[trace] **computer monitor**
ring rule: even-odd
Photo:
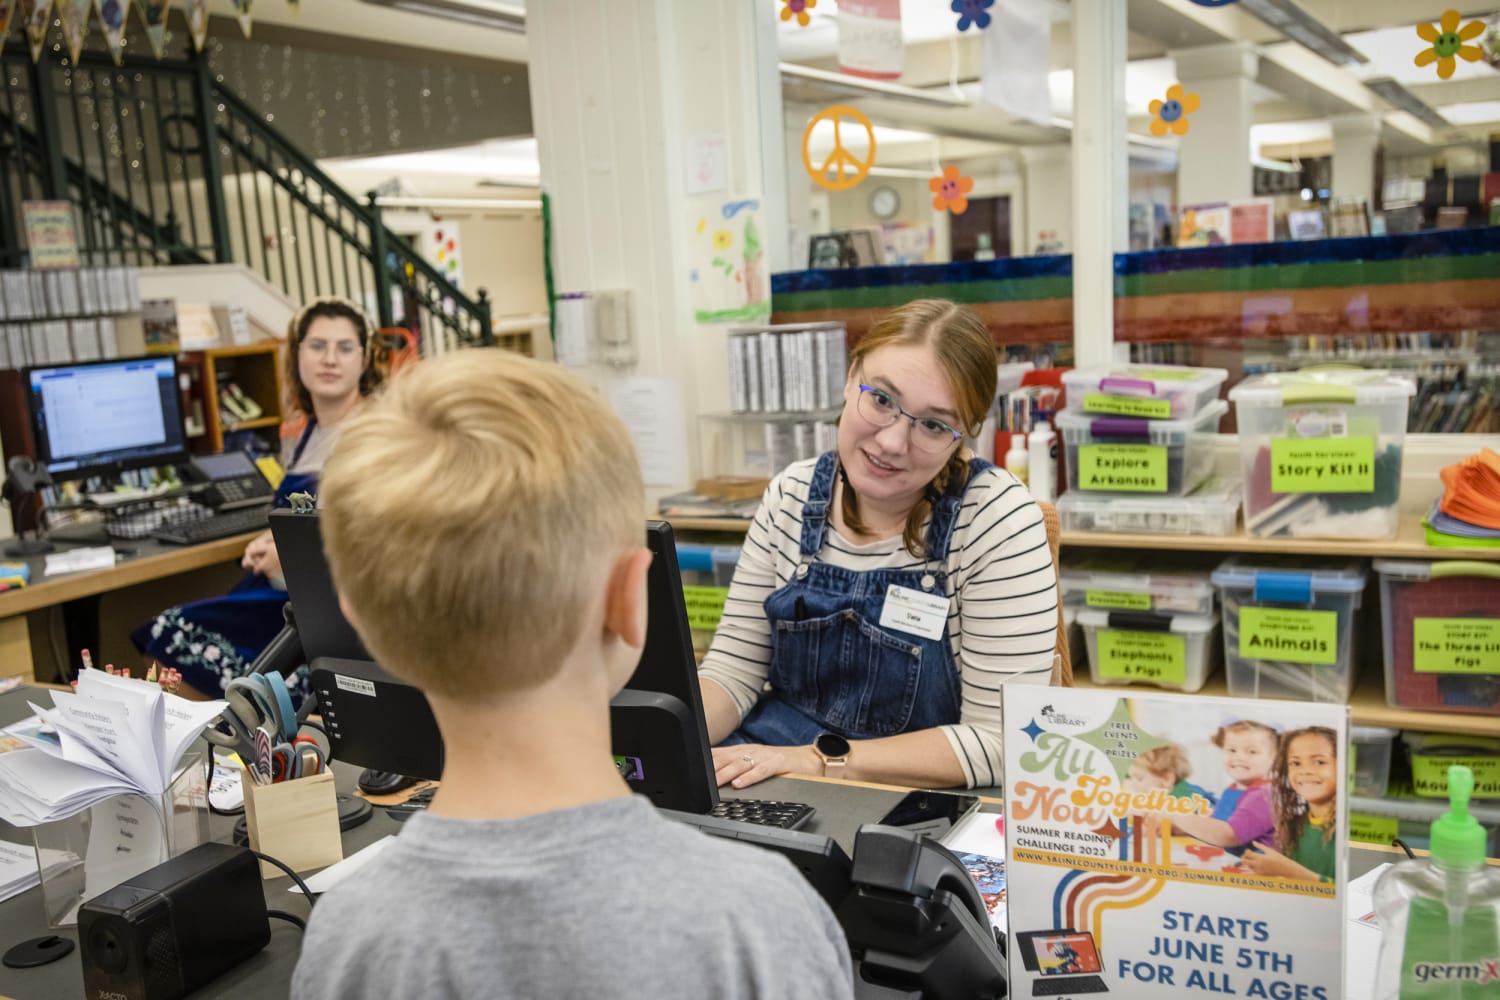
[[[173,355],[30,367],[25,371],[26,397],[38,460],[56,480],[73,480],[130,469],[178,463],[187,458],[186,434],[180,402],[177,361]]]

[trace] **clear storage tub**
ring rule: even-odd
[[[1383,538],[1396,535],[1407,407],[1416,387],[1409,377],[1386,371],[1322,371],[1256,375],[1229,389],[1229,399],[1235,403],[1240,446],[1246,532],[1254,536],[1345,537]]]
[[[1217,619],[1210,615],[1165,615],[1080,608],[1074,614],[1084,633],[1090,672],[1095,683],[1108,685],[1145,684],[1189,692],[1199,691],[1213,673]]]
[[[1465,560],[1380,560],[1373,563],[1380,577],[1386,696],[1390,706],[1435,711],[1500,713],[1500,564]]]
[[[1211,475],[1213,464],[1213,440],[1228,404],[1216,399],[1196,416],[1179,420],[1152,420],[1131,417],[1099,416],[1063,411],[1055,419],[1065,445],[1069,490],[1108,494],[1125,494],[1179,497],[1189,494]]]
[[[1448,799],[1448,768],[1453,765],[1466,765],[1474,774],[1473,796],[1477,799],[1500,799],[1500,736],[1491,737],[1443,733],[1403,731],[1402,738],[1411,768],[1413,790],[1418,797]]]
[[[1225,481],[1211,477],[1185,497],[1091,495],[1079,492],[1065,492],[1056,502],[1061,530],[1186,535],[1235,535],[1240,507],[1240,487],[1237,481]]]
[[[1410,848],[1425,850],[1430,849],[1430,824],[1448,810],[1447,803],[1436,799],[1423,800],[1389,795],[1385,797],[1350,796],[1350,840],[1390,846],[1392,839],[1399,838]],[[1471,802],[1470,812],[1486,831],[1486,857],[1500,856],[1500,808],[1489,803]]]
[[[1398,735],[1397,729],[1383,727],[1350,726],[1350,741],[1352,753],[1352,794],[1377,798],[1384,796],[1388,787],[1394,743]]]
[[[1361,605],[1367,575],[1362,563],[1354,560],[1331,565],[1275,556],[1237,556],[1220,565],[1211,575],[1220,595],[1228,692],[1232,696],[1344,703],[1353,689],[1356,673],[1355,642],[1355,614]]]
[[[1074,369],[1061,375],[1066,391],[1066,410],[1079,413],[1162,419],[1184,419],[1193,417],[1219,397],[1220,388],[1229,375],[1225,369],[1162,365],[1109,368]]]
[[[1207,572],[1149,568],[1142,559],[1125,556],[1108,556],[1082,560],[1069,560],[1060,568],[1059,587],[1064,607],[1110,610],[1149,611],[1161,614],[1213,615],[1215,590]]]

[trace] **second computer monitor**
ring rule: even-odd
[[[74,480],[123,470],[179,463],[187,458],[186,438],[178,384],[176,357],[162,356],[33,367],[26,370],[26,393],[38,461],[58,480]]]

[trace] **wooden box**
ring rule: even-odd
[[[251,849],[278,859],[299,873],[328,866],[342,860],[343,855],[333,774],[329,771],[299,779],[260,786],[242,768],[242,780],[245,791],[245,812]],[[262,877],[268,879],[284,876],[284,871],[261,861]]]

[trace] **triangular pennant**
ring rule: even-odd
[[[25,21],[25,25],[33,63],[38,62],[52,21],[53,0],[21,0],[21,8]]]
[[[89,14],[93,0],[58,0],[58,16],[60,20],[65,44],[69,52],[72,64],[76,66],[80,57],[89,23]]]
[[[13,14],[18,4],[18,0],[0,0],[0,42],[8,34]]]
[[[146,30],[149,42],[155,55],[159,60],[164,56],[166,27],[171,0],[137,0],[139,13]]]
[[[208,33],[208,17],[207,0],[185,0],[185,8],[189,24],[190,34],[196,51],[201,52]]]
[[[121,64],[124,44],[124,22],[129,0],[95,0],[95,8],[106,38],[106,42],[113,60],[117,66]]]
[[[251,9],[253,0],[232,0],[237,13],[238,20],[244,36],[248,40],[251,36]]]

